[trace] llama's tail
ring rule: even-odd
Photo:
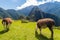
[[[55,22],[54,20],[53,23],[54,27],[56,23]]]

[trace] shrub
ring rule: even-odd
[[[28,23],[30,21],[23,19],[22,18],[21,23]]]

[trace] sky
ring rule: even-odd
[[[52,2],[56,1],[60,2],[60,0],[0,0],[0,7],[4,9],[14,9],[19,10],[32,5],[37,6],[48,2]]]

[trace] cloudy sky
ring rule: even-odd
[[[35,6],[49,2],[53,2],[56,1],[60,2],[60,0],[0,0],[0,7],[1,7],[5,9],[16,9],[17,10],[22,9],[29,6],[34,5]]]

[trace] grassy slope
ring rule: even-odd
[[[39,35],[39,30],[37,30],[38,32],[38,34],[36,33],[35,32],[36,23],[34,22],[25,23],[21,23],[21,21],[17,20],[19,21],[14,21],[11,26],[9,31],[3,34],[2,35],[0,31],[0,35],[0,40],[49,40],[50,36],[50,32],[48,28],[44,29],[42,29],[42,34],[44,35]],[[60,30],[58,29],[54,29],[54,40],[60,40]],[[3,27],[1,23],[1,19],[0,22],[0,30],[1,32],[3,29]]]

